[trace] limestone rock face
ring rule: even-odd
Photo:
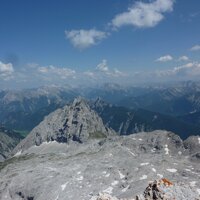
[[[191,154],[200,153],[200,136],[192,136],[188,137],[184,142],[184,145],[187,150],[188,148],[188,150]]]
[[[38,126],[34,128],[28,136],[18,145],[14,151],[14,153],[27,149],[34,145],[38,146],[42,144],[43,142],[47,142],[56,141],[60,143],[66,143],[70,141],[75,141],[81,143],[85,142],[91,138],[102,138],[116,134],[112,130],[108,128],[103,124],[102,120],[95,111],[92,110],[84,99],[80,98],[76,98],[71,104],[66,106],[61,109],[59,109],[47,116]]]

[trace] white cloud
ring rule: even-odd
[[[83,74],[89,77],[94,78],[95,78],[95,73],[91,71],[85,71],[87,72],[83,72]]]
[[[156,61],[159,62],[163,62],[172,61],[173,59],[174,58],[170,55],[167,55],[163,56],[157,59]]]
[[[182,56],[178,58],[178,61],[188,61],[190,59],[186,56]]]
[[[82,30],[77,30],[65,31],[66,38],[69,39],[74,47],[80,49],[84,49],[92,46],[95,45],[103,39],[107,37],[108,34],[105,32],[96,30],[96,29],[85,30],[81,29]]]
[[[187,63],[187,64],[172,68],[172,69],[157,71],[156,70],[156,75],[159,77],[169,77],[176,76],[174,77],[188,78],[186,79],[198,76],[199,78],[200,72],[200,63],[196,62],[189,62],[191,63]]]
[[[128,8],[128,11],[120,14],[116,15],[112,22],[113,27],[118,28],[125,25],[130,25],[141,28],[152,27],[156,26],[158,23],[164,19],[164,15],[162,15],[166,12],[171,12],[173,9],[174,0],[155,0],[155,1],[148,3],[139,2],[139,1],[133,4],[133,6]]]
[[[8,63],[6,64],[0,61],[0,78],[2,78],[4,80],[10,80],[8,79],[12,78],[12,74],[14,73],[14,69],[12,64],[10,63]]]
[[[107,60],[103,59],[101,63],[97,65],[96,69],[99,73],[100,72],[105,75],[109,77],[119,77],[126,76],[126,74],[115,68],[113,71],[112,69],[110,70],[107,63]]]
[[[102,72],[107,73],[109,70],[107,63],[107,60],[104,59],[104,61],[103,59],[101,63],[97,65],[96,69]]]
[[[42,67],[38,67],[37,71],[41,73],[41,74],[45,74],[47,77],[47,75],[51,77],[52,76],[58,76],[62,79],[67,79],[69,77],[74,77],[76,73],[75,70],[69,69],[70,68],[65,68],[57,67],[50,65],[51,66]]]
[[[126,74],[125,73],[120,71],[121,70],[115,69],[114,70],[113,76],[118,77],[126,76]]]
[[[182,76],[182,74],[190,76],[199,76],[200,74],[200,63],[196,62],[193,62],[189,63],[185,64],[187,65],[178,66],[180,67],[175,67],[172,71],[176,74],[181,74]]]
[[[189,50],[194,51],[199,51],[200,49],[200,45],[196,45],[194,46]]]

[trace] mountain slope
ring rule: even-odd
[[[142,133],[125,136],[115,136],[108,138],[96,140],[81,144],[75,142],[67,144],[57,143],[59,142],[44,143],[39,146],[33,146],[17,157],[12,158],[4,162],[0,167],[0,200],[20,200],[24,199],[29,200],[44,200],[48,199],[57,200],[89,200],[92,196],[96,196],[99,192],[107,193],[117,197],[119,199],[130,199],[137,194],[141,194],[149,181],[162,178],[166,178],[174,182],[182,182],[192,187],[197,195],[200,188],[199,175],[199,160],[193,160],[192,157],[194,153],[200,152],[200,145],[196,151],[191,153],[190,147],[185,149],[184,143],[179,136],[169,132],[163,131],[156,131],[149,133]],[[196,146],[198,141],[196,140]],[[185,199],[189,200],[195,199]]]
[[[91,109],[86,101],[81,98],[76,98],[71,104],[64,107],[55,111],[46,117],[38,126],[34,128],[28,136],[15,148],[15,152],[22,151],[30,147],[35,145],[40,146],[43,142],[47,142],[56,141],[62,143],[66,143],[70,141],[75,141],[81,143],[86,141],[91,138],[102,138],[115,134],[113,131],[106,127],[104,125],[101,118],[97,114],[96,112]]]
[[[180,120],[176,118],[171,116],[167,116],[156,112],[152,112],[147,110],[141,109],[132,110],[124,107],[116,106],[106,103],[100,99],[97,99],[91,106],[101,117],[106,125],[112,128],[117,132],[122,135],[126,135],[143,131],[162,130],[166,130],[174,132],[184,139],[193,134],[194,135],[199,133],[199,127],[189,123]]]
[[[50,86],[48,87],[43,87],[35,89],[30,89],[15,91],[0,91],[0,122],[6,126],[12,129],[23,130],[30,130],[36,126],[40,122],[43,120],[44,116],[48,114],[56,109],[64,106],[68,102],[75,98],[78,94],[72,90],[74,89],[67,87],[62,87]]]
[[[195,83],[196,82],[186,82],[171,86],[167,88],[156,88],[152,90],[145,94],[139,95],[135,97],[126,97],[120,102],[117,104],[131,108],[140,108],[148,110],[165,114],[170,115],[176,116],[188,114],[194,111],[200,111],[200,86],[199,82]]]
[[[23,138],[20,134],[13,131],[8,130],[2,127],[0,127],[0,162],[6,159],[6,158],[16,146]]]

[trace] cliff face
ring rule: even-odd
[[[20,141],[21,140],[24,138],[17,133],[13,131],[5,129],[4,127],[0,127],[0,162],[5,160],[6,158],[12,151]]]

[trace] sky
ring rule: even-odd
[[[166,81],[199,80],[200,74],[200,0],[194,0],[85,0],[20,0],[16,1],[10,0],[0,0],[0,89],[38,87],[44,85],[61,85],[65,84],[76,85],[92,85],[108,82],[113,82],[130,85],[137,83]]]

